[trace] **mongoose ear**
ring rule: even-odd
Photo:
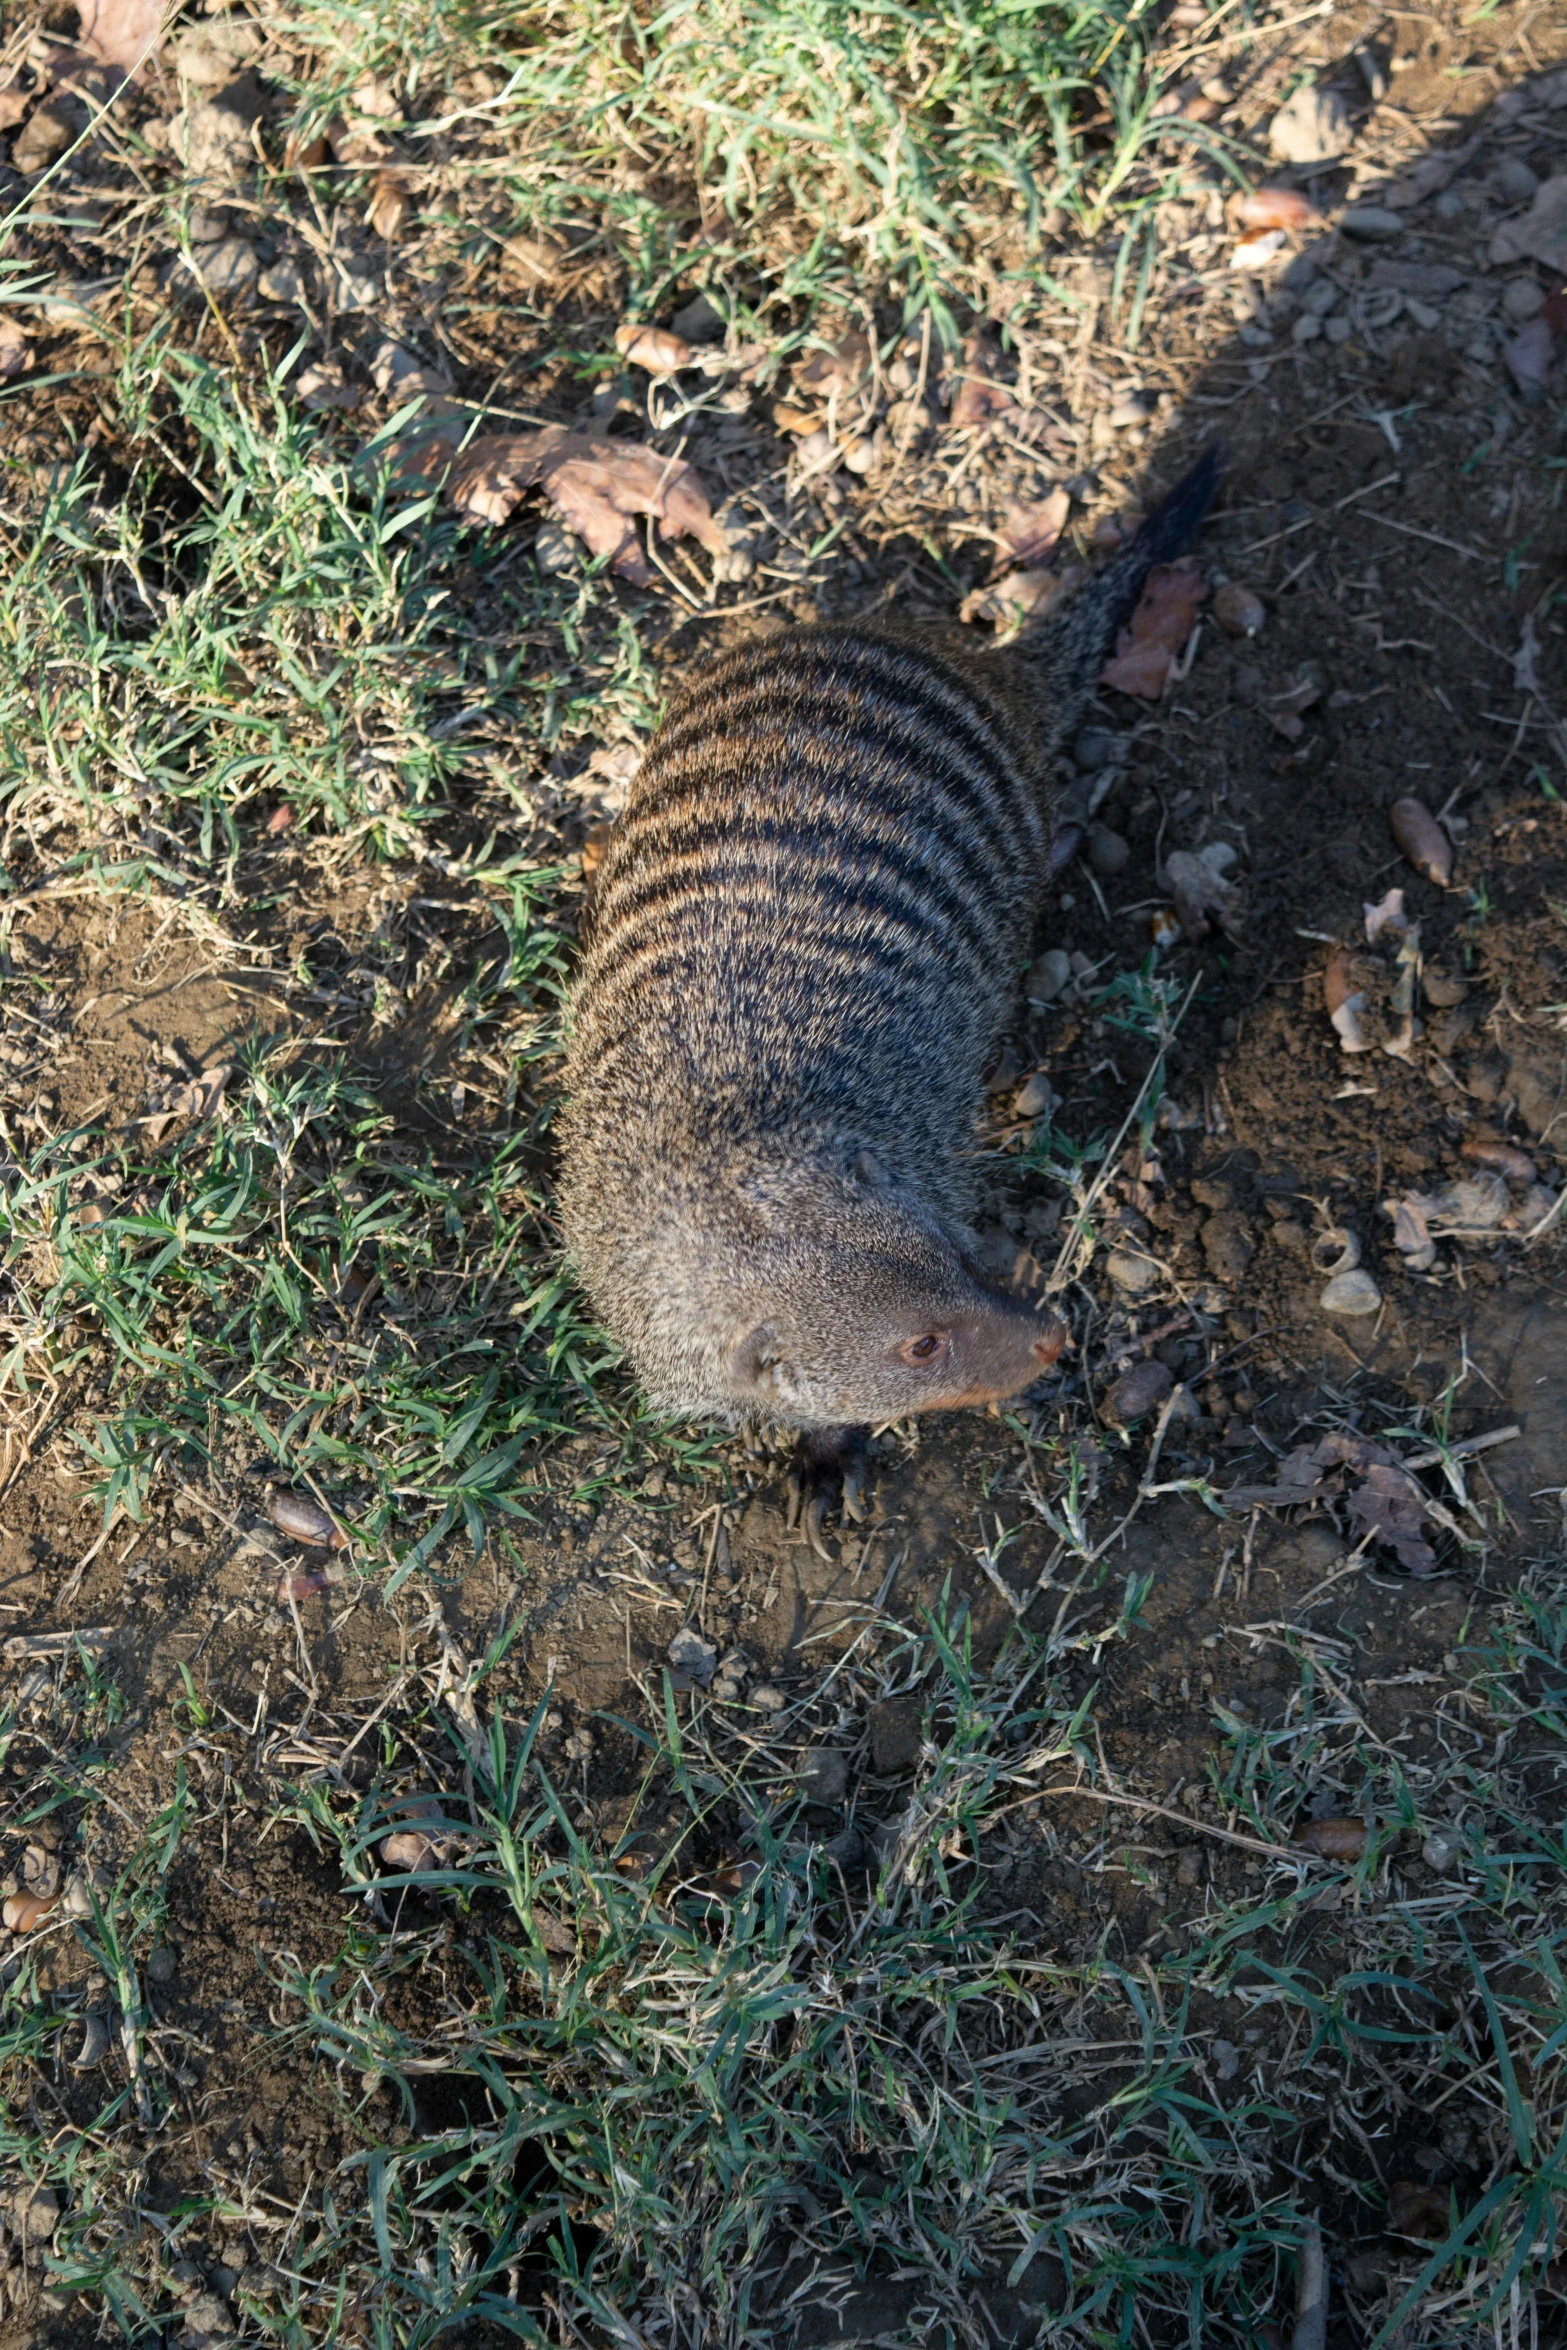
[[[731,1380],[739,1387],[757,1389],[772,1385],[780,1360],[771,1324],[761,1323],[741,1338],[730,1348],[728,1367]]]
[[[889,1187],[889,1177],[881,1162],[869,1148],[862,1148],[853,1161],[850,1171],[853,1177],[867,1188],[878,1191],[886,1191]]]

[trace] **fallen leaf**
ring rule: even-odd
[[[951,406],[949,422],[954,429],[971,429],[986,424],[995,416],[1016,405],[1012,390],[992,380],[1000,354],[989,336],[977,335],[969,337],[963,345],[959,384]]]
[[[0,379],[6,379],[25,372],[31,364],[31,348],[28,338],[20,325],[13,319],[0,316]]]
[[[1234,938],[1240,927],[1241,894],[1209,860],[1200,854],[1176,850],[1165,859],[1165,879],[1174,900],[1175,910],[1183,936],[1193,944],[1215,927]]]
[[[1002,628],[1013,629],[1064,591],[1068,575],[1059,576],[1044,568],[1009,571],[1003,578],[970,593],[960,605],[960,619],[965,623],[988,621]]]
[[[94,59],[119,70],[124,77],[132,80],[160,46],[160,22],[164,12],[161,0],[77,0],[82,46]]]
[[[1008,501],[1004,507],[998,539],[998,569],[1003,565],[1024,570],[1047,566],[1053,559],[1070,514],[1071,498],[1065,488],[1057,487],[1043,502]]]
[[[32,103],[35,93],[25,92],[13,87],[0,90],[0,131],[9,130],[24,118]]]
[[[699,475],[684,461],[666,458],[638,443],[600,438],[555,425],[525,434],[483,436],[464,452],[453,477],[450,494],[458,511],[476,520],[497,523],[507,520],[526,489],[537,484],[594,555],[607,555],[618,572],[634,584],[646,585],[652,577],[629,519],[642,513],[657,518],[664,538],[692,535],[716,558],[729,555],[728,537],[713,515]]]
[[[1536,663],[1541,647],[1533,613],[1527,613],[1524,619],[1519,650],[1513,658],[1514,685],[1516,690],[1543,699],[1542,689],[1538,679]]]
[[[1337,1432],[1321,1439],[1313,1447],[1298,1447],[1280,1463],[1272,1487],[1234,1487],[1224,1498],[1235,1506],[1291,1507],[1343,1497],[1353,1526],[1391,1547],[1411,1574],[1422,1578],[1436,1571],[1437,1560],[1422,1531],[1428,1512],[1425,1492],[1392,1452],[1368,1439]]]
[[[401,116],[402,106],[391,85],[378,77],[371,76],[357,86],[352,93],[350,103],[358,113],[378,119],[390,121]]]
[[[546,1952],[553,1956],[575,1956],[578,1950],[577,1936],[561,1921],[536,1907],[530,1911],[530,1920],[534,1934]]]
[[[1423,1209],[1416,1199],[1407,1198],[1386,1204],[1394,1218],[1393,1242],[1409,1270],[1416,1272],[1428,1270],[1436,1259],[1436,1246],[1430,1234]]]
[[[1173,564],[1153,566],[1128,627],[1121,630],[1116,651],[1101,673],[1101,682],[1148,700],[1160,699],[1172,669],[1191,632],[1198,606],[1207,592],[1194,559],[1185,556]]]
[[[684,339],[668,330],[652,326],[627,323],[618,328],[614,338],[616,351],[631,365],[639,367],[656,377],[668,375],[692,365],[698,355]]]
[[[1442,191],[1480,148],[1484,134],[1478,134],[1460,146],[1428,154],[1408,173],[1381,190],[1380,201],[1393,210],[1409,209]]]
[[[1411,1574],[1421,1578],[1436,1572],[1437,1556],[1424,1538],[1425,1498],[1407,1471],[1386,1461],[1374,1461],[1366,1467],[1363,1480],[1348,1493],[1348,1509],[1352,1528],[1360,1537],[1367,1533],[1391,1548]]]
[[[295,809],[290,805],[285,803],[274,810],[268,819],[264,828],[267,833],[273,835],[279,834],[291,827],[295,820]]]
[[[1552,356],[1552,336],[1550,326],[1542,311],[1505,345],[1503,357],[1509,372],[1527,400],[1534,404],[1543,399]]]
[[[1322,688],[1320,678],[1308,663],[1302,666],[1279,690],[1269,696],[1265,705],[1270,724],[1288,739],[1298,739],[1304,731],[1303,712],[1313,706],[1321,697]]]
[[[1488,256],[1493,266],[1501,266],[1530,257],[1557,271],[1567,271],[1567,172],[1546,179],[1536,188],[1529,211],[1521,217],[1501,222],[1493,233]]]
[[[220,1064],[203,1070],[201,1074],[163,1096],[152,1114],[137,1122],[145,1127],[149,1143],[156,1145],[169,1125],[184,1117],[205,1118],[212,1115],[221,1102],[232,1069],[228,1065]]]
[[[532,291],[548,283],[558,274],[569,258],[569,249],[563,241],[545,232],[517,233],[505,239],[500,249],[499,276],[503,290]]]

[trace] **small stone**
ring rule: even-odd
[[[1543,287],[1533,277],[1516,277],[1505,282],[1502,292],[1502,308],[1508,319],[1521,323],[1533,318],[1545,307],[1546,296]]]
[[[259,108],[259,94],[254,105],[236,101],[236,92],[225,92],[225,103],[196,100],[170,119],[169,142],[172,159],[184,168],[192,181],[213,186],[233,186],[248,177],[258,161],[251,137],[251,122]]]
[[[548,516],[539,526],[534,541],[534,556],[540,570],[552,574],[572,573],[580,569],[581,543],[563,524]]]
[[[146,1966],[147,1980],[156,1986],[165,1986],[173,1981],[177,1967],[176,1955],[168,1944],[160,1944],[149,1955]]]
[[[1338,1274],[1326,1284],[1320,1295],[1319,1303],[1325,1312],[1348,1316],[1362,1316],[1376,1313],[1382,1305],[1382,1296],[1374,1280],[1362,1268],[1355,1268]]]
[[[244,68],[265,37],[260,24],[238,15],[213,22],[202,23],[189,29],[171,46],[170,60],[178,76],[200,89],[220,89],[233,80]]]
[[[23,2244],[36,2246],[51,2239],[59,2222],[61,2207],[58,2197],[50,2188],[24,2184],[14,2192],[9,2205],[15,2228]]]
[[[722,340],[727,330],[727,320],[705,293],[699,293],[672,316],[671,329],[675,335],[692,344],[703,344]]]
[[[1130,848],[1125,838],[1107,827],[1096,825],[1090,828],[1087,838],[1087,852],[1089,862],[1095,872],[1107,878],[1121,872],[1129,860]]]
[[[1234,2044],[1222,2038],[1212,2041],[1211,2048],[1216,2078],[1222,2083],[1233,2080],[1240,2070],[1241,2050]]]
[[[878,1773],[889,1775],[909,1769],[918,1757],[922,1741],[923,1702],[918,1696],[907,1695],[881,1701],[870,1709],[869,1726],[873,1767]]]
[[[1118,763],[1124,753],[1124,738],[1111,730],[1099,727],[1082,728],[1072,747],[1074,760],[1079,769],[1085,772],[1094,772]]]
[[[1160,1407],[1174,1386],[1173,1374],[1163,1362],[1153,1359],[1133,1366],[1115,1381],[1102,1400],[1102,1417],[1113,1426],[1129,1427]]]
[[[1114,1286],[1128,1297],[1141,1296],[1158,1287],[1163,1278],[1160,1268],[1147,1257],[1128,1249],[1114,1249],[1107,1255],[1105,1268],[1108,1276]]]
[[[1385,207],[1373,205],[1358,205],[1345,208],[1338,225],[1344,234],[1361,241],[1376,241],[1394,237],[1403,233],[1406,223],[1402,215]]]
[[[281,304],[297,304],[304,299],[306,290],[304,278],[298,265],[292,259],[284,258],[271,264],[260,273],[257,290],[263,299]]]
[[[1298,345],[1304,345],[1320,338],[1324,330],[1324,323],[1320,316],[1308,313],[1297,318],[1292,329],[1292,341]]]
[[[1234,1212],[1227,1211],[1211,1217],[1202,1228],[1201,1241],[1210,1270],[1220,1281],[1237,1282],[1243,1278],[1254,1254],[1256,1245],[1245,1218]]]
[[[1326,164],[1345,154],[1352,142],[1352,128],[1345,101],[1335,91],[1308,86],[1297,90],[1273,118],[1267,135],[1270,152],[1281,161],[1307,166]]]
[[[772,1685],[763,1683],[751,1692],[751,1703],[760,1710],[770,1713],[782,1712],[787,1706],[788,1700],[784,1692]]]
[[[666,1652],[672,1668],[704,1687],[711,1683],[717,1662],[717,1645],[705,1639],[693,1626],[685,1625],[676,1632]]]
[[[1540,184],[1537,174],[1520,158],[1507,157],[1499,162],[1493,175],[1493,183],[1499,195],[1510,202],[1529,202]]]
[[[194,249],[191,255],[190,266],[198,282],[209,292],[233,295],[244,291],[258,280],[259,264],[253,245],[241,238],[228,237],[215,244]]]
[[[16,171],[27,177],[34,176],[54,162],[77,137],[86,119],[73,103],[63,99],[52,99],[39,104],[12,143],[11,161]]]
[[[863,1871],[866,1864],[867,1850],[865,1841],[859,1831],[851,1827],[844,1829],[823,1844],[821,1849],[824,1860],[837,1869],[846,1877]]]
[[[1216,1215],[1234,1208],[1236,1194],[1232,1184],[1223,1178],[1196,1178],[1190,1185],[1191,1195],[1196,1202]]]
[[[1348,317],[1341,315],[1336,315],[1327,319],[1325,326],[1325,337],[1331,345],[1340,345],[1347,342],[1352,332],[1352,323]]]
[[[1434,1008],[1446,1010],[1454,1008],[1463,1003],[1469,994],[1468,982],[1427,965],[1422,974],[1422,987],[1426,1002]]]
[[[725,1675],[721,1675],[713,1681],[710,1693],[714,1701],[721,1704],[731,1704],[737,1701],[741,1694],[741,1684]]]
[[[1038,1003],[1049,1003],[1059,996],[1072,977],[1071,957],[1066,951],[1056,947],[1041,955],[1031,967],[1026,984],[1028,1000]]]
[[[1059,1098],[1048,1077],[1043,1071],[1035,1071],[1025,1082],[1016,1096],[1013,1106],[1015,1116],[1020,1119],[1033,1119],[1048,1115],[1059,1105]]]
[[[843,1801],[847,1790],[848,1756],[839,1749],[827,1747],[809,1747],[801,1756],[798,1777],[799,1791],[807,1802],[823,1806],[836,1806]]]

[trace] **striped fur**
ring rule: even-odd
[[[965,1161],[985,1072],[1029,945],[1048,837],[1049,773],[1063,734],[1078,722],[1120,615],[1193,501],[1189,483],[1054,624],[1006,657],[972,653],[959,639],[857,624],[805,628],[714,660],[655,737],[607,850],[596,893],[592,937],[574,999],[563,1144],[564,1225],[590,1298],[656,1401],[678,1411],[819,1429],[1017,1393],[1061,1342],[1053,1326],[982,1279],[967,1250]]]

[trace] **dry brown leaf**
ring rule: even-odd
[[[685,340],[667,329],[629,323],[617,328],[614,340],[617,352],[631,365],[642,368],[655,377],[668,375],[692,365],[697,355]]]
[[[594,555],[608,555],[615,570],[634,584],[646,585],[652,576],[630,518],[644,514],[657,518],[662,538],[692,535],[716,558],[729,554],[728,537],[714,518],[700,476],[684,461],[666,458],[640,444],[572,432],[562,426],[549,426],[533,433],[483,436],[459,460],[450,490],[457,509],[475,520],[497,523],[507,520],[526,489],[537,484]]]
[[[987,621],[1004,628],[1014,628],[1055,600],[1080,573],[1074,570],[1059,576],[1045,568],[1010,570],[1004,577],[967,595],[960,606],[960,619],[965,623]]]
[[[360,405],[364,397],[363,387],[348,384],[341,366],[336,360],[325,360],[303,370],[296,382],[296,396],[301,406],[310,411],[337,409],[347,411]]]
[[[0,90],[0,131],[11,129],[26,115],[33,101],[34,93],[25,93],[12,87]]]
[[[954,429],[970,429],[989,423],[993,417],[1017,405],[1012,390],[992,380],[999,355],[989,336],[971,336],[963,345],[959,385],[951,406],[949,421]]]
[[[156,53],[161,41],[162,0],[77,0],[82,46],[95,59],[118,70],[126,78],[135,78],[142,66]]]
[[[1437,1568],[1436,1554],[1424,1538],[1425,1511],[1423,1494],[1408,1473],[1384,1459],[1366,1465],[1362,1482],[1352,1487],[1347,1498],[1351,1526],[1360,1536],[1368,1532],[1395,1552],[1403,1565],[1416,1577],[1430,1576]]]
[[[1101,682],[1146,699],[1157,700],[1163,694],[1172,669],[1192,630],[1198,605],[1207,592],[1194,559],[1185,556],[1175,563],[1153,567],[1128,627],[1121,630],[1116,651],[1102,673]]]
[[[998,570],[1003,565],[1029,571],[1051,563],[1070,514],[1071,501],[1069,493],[1059,486],[1041,503],[1010,501],[1004,506],[999,541]]]
[[[1493,233],[1488,257],[1494,267],[1531,257],[1558,271],[1567,272],[1567,172],[1547,178],[1536,189],[1528,212],[1519,218],[1502,222]]]
[[[1412,1576],[1424,1577],[1434,1573],[1438,1562],[1423,1533],[1427,1514],[1426,1498],[1418,1483],[1389,1450],[1363,1437],[1332,1433],[1311,1447],[1298,1447],[1279,1464],[1276,1483],[1270,1487],[1237,1487],[1225,1497],[1234,1504],[1285,1507],[1315,1502],[1341,1495],[1346,1499],[1352,1525],[1391,1547]]]
[[[862,333],[850,332],[834,349],[814,352],[793,372],[796,388],[812,399],[823,403],[836,395],[841,398],[857,389],[871,369],[872,355],[870,343]]]
[[[1183,936],[1193,944],[1217,927],[1233,938],[1239,932],[1241,900],[1239,891],[1208,858],[1196,853],[1176,851],[1165,859],[1165,873]]]

